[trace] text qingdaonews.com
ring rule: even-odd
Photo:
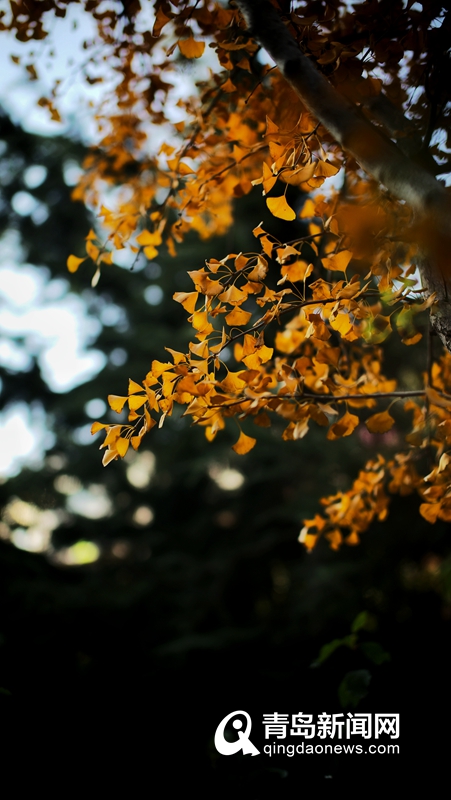
[[[263,748],[264,753],[269,756],[278,755],[286,755],[290,757],[297,755],[348,754],[399,754],[400,750],[398,744],[357,745],[351,744],[331,744],[305,745],[305,743],[298,745],[287,745],[276,743],[266,744]]]

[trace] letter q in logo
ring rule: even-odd
[[[215,746],[218,752],[223,755],[232,755],[242,750],[243,754],[249,754],[253,756],[260,754],[260,751],[250,742],[249,737],[251,731],[252,725],[251,719],[248,713],[242,710],[238,710],[227,715],[220,723],[216,731],[214,741]],[[234,742],[228,742],[223,735],[227,724],[231,719],[239,714],[246,718],[246,728],[244,732],[239,729],[243,726],[242,720],[236,718],[232,723],[232,725],[238,733],[238,740]]]

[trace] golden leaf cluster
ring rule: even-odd
[[[289,442],[304,438],[313,425],[321,427],[329,444],[351,436],[383,453],[369,460],[350,489],[324,498],[324,512],[305,522],[300,538],[309,549],[323,535],[335,550],[344,542],[353,546],[374,519],[385,519],[391,492],[420,494],[422,516],[431,522],[451,519],[451,473],[448,454],[451,447],[451,356],[431,353],[427,314],[434,301],[418,283],[411,210],[363,175],[356,162],[344,153],[305,108],[278,70],[257,64],[257,48],[238,9],[212,0],[193,2],[154,0],[151,28],[142,27],[140,0],[106,8],[101,0],[91,0],[85,5],[94,20],[105,63],[111,64],[115,88],[96,109],[97,140],[84,162],[83,173],[72,195],[97,212],[98,225],[87,234],[83,253],[68,255],[67,268],[72,273],[90,266],[94,287],[121,250],[151,261],[165,248],[172,257],[188,232],[195,231],[204,239],[227,232],[233,223],[233,202],[252,191],[261,191],[275,225],[291,226],[292,234],[283,241],[259,224],[253,231],[248,252],[230,253],[189,270],[193,290],[176,292],[173,299],[185,309],[193,332],[185,353],[168,349],[168,361],[154,360],[143,380],[130,380],[127,395],[109,395],[110,409],[119,415],[119,422],[94,422],[93,433],[105,431],[103,464],[124,457],[130,445],[136,450],[152,427],[162,426],[177,404],[210,441],[228,424],[236,426],[235,452],[243,456],[255,446],[259,428],[282,422],[281,436]],[[361,4],[357,35],[353,8],[328,4],[325,10],[308,1],[301,13],[294,8],[284,19],[305,53],[338,89],[371,117],[371,102],[384,91],[389,102],[400,105],[406,95],[399,65],[405,51],[404,68],[418,75],[431,20],[406,3],[397,13],[396,42],[370,4]],[[11,17],[0,16],[0,29],[13,31],[19,43],[45,39],[51,15],[66,16],[66,3],[55,0],[39,4],[11,3]],[[406,371],[384,373],[383,352],[394,341],[424,355],[423,375],[417,368],[413,383]],[[181,69],[194,71],[204,63],[208,65],[197,81],[196,90],[173,101]],[[38,103],[57,125],[64,83],[57,83]],[[103,82],[94,50],[85,67],[87,84]],[[384,83],[367,69],[369,53],[390,78]],[[30,58],[24,66],[29,80],[38,81],[41,66]],[[412,104],[412,115],[422,118],[425,91]],[[158,148],[153,147],[155,129],[160,133]]]

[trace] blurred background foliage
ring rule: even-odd
[[[97,753],[105,742],[163,771],[164,759],[214,786],[295,787],[300,776],[321,784],[327,775],[345,779],[351,774],[375,777],[395,768],[388,757],[374,758],[363,766],[346,758],[277,759],[219,758],[212,745],[215,728],[227,713],[241,707],[253,714],[256,745],[263,712],[400,711],[402,763],[407,765],[419,752],[441,770],[439,719],[449,704],[451,589],[451,552],[447,525],[430,526],[418,513],[416,498],[395,499],[387,522],[373,526],[360,546],[333,551],[322,541],[310,555],[296,542],[303,518],[315,514],[321,497],[348,486],[364,460],[379,450],[386,453],[398,443],[391,438],[366,435],[327,443],[322,429],[314,428],[302,442],[282,442],[280,428],[258,429],[258,446],[244,458],[230,450],[238,432],[234,423],[211,444],[185,419],[174,417],[147,438],[147,447],[104,469],[89,432],[93,419],[107,419],[106,394],[124,394],[129,377],[139,381],[153,358],[164,359],[166,346],[185,351],[190,331],[183,309],[171,299],[174,291],[191,288],[186,270],[199,268],[205,258],[250,249],[249,230],[260,222],[261,208],[255,193],[237,200],[235,224],[226,238],[206,243],[189,236],[175,259],[161,258],[158,263],[138,262],[133,272],[116,266],[104,268],[99,287],[91,290],[88,271],[69,276],[64,267],[68,253],[79,253],[92,222],[82,204],[70,202],[71,184],[84,154],[81,144],[59,137],[40,137],[24,131],[0,115],[0,244],[15,235],[22,263],[35,265],[55,298],[76,294],[83,303],[89,346],[102,354],[103,369],[68,392],[53,390],[41,367],[39,342],[3,331],[1,335],[28,355],[20,368],[9,359],[2,370],[1,398],[4,415],[20,403],[41,412],[40,422],[51,434],[42,463],[25,466],[1,482],[0,565],[0,709],[7,719],[37,741],[42,714],[64,727],[69,740],[83,719],[83,748],[95,742]],[[402,352],[395,343],[387,373],[398,369]],[[271,218],[267,228],[277,235],[277,220]],[[356,672],[362,680],[354,691]]]

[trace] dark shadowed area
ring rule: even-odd
[[[374,524],[358,546],[332,550],[324,539],[310,554],[296,541],[304,518],[316,514],[321,496],[348,487],[368,453],[390,453],[398,442],[384,434],[326,443],[323,429],[315,427],[303,441],[283,442],[283,425],[259,429],[257,447],[242,458],[230,449],[237,436],[234,422],[210,444],[199,428],[177,414],[149,436],[142,450],[104,468],[88,431],[94,419],[103,418],[102,403],[110,392],[122,394],[129,378],[140,380],[152,358],[164,358],[164,345],[183,350],[189,337],[186,316],[171,294],[190,285],[184,272],[223,252],[244,250],[261,213],[252,196],[236,201],[236,222],[227,237],[206,244],[189,235],[176,259],[138,262],[133,272],[112,265],[104,270],[99,286],[91,290],[88,271],[69,276],[64,267],[68,252],[78,252],[91,223],[82,204],[72,204],[65,169],[83,158],[82,146],[66,139],[38,137],[20,130],[3,114],[0,118],[1,169],[0,222],[1,239],[15,232],[20,264],[35,265],[47,287],[59,282],[61,299],[69,292],[81,300],[87,320],[94,320],[88,346],[102,353],[104,366],[92,378],[63,393],[52,388],[43,371],[43,346],[36,334],[2,333],[26,358],[20,363],[11,358],[2,370],[2,404],[5,414],[20,404],[39,411],[41,422],[54,436],[39,464],[24,466],[1,483],[0,598],[0,706],[5,751],[24,765],[66,764],[68,771],[105,770],[105,787],[117,769],[129,773],[131,798],[147,774],[149,792],[180,778],[191,788],[232,797],[297,796],[302,789],[328,783],[365,787],[394,775],[401,786],[420,775],[444,775],[448,738],[439,730],[450,709],[451,556],[448,525],[430,525],[419,516],[417,498],[396,498],[386,522]],[[400,755],[379,754],[220,756],[213,745],[215,730],[227,713],[245,709],[253,721],[251,740],[260,751],[265,746],[263,714],[318,714],[400,713]],[[25,213],[16,196],[25,192],[52,215]],[[37,164],[45,168],[37,187],[23,177]],[[393,365],[402,357],[401,343],[392,349]]]

